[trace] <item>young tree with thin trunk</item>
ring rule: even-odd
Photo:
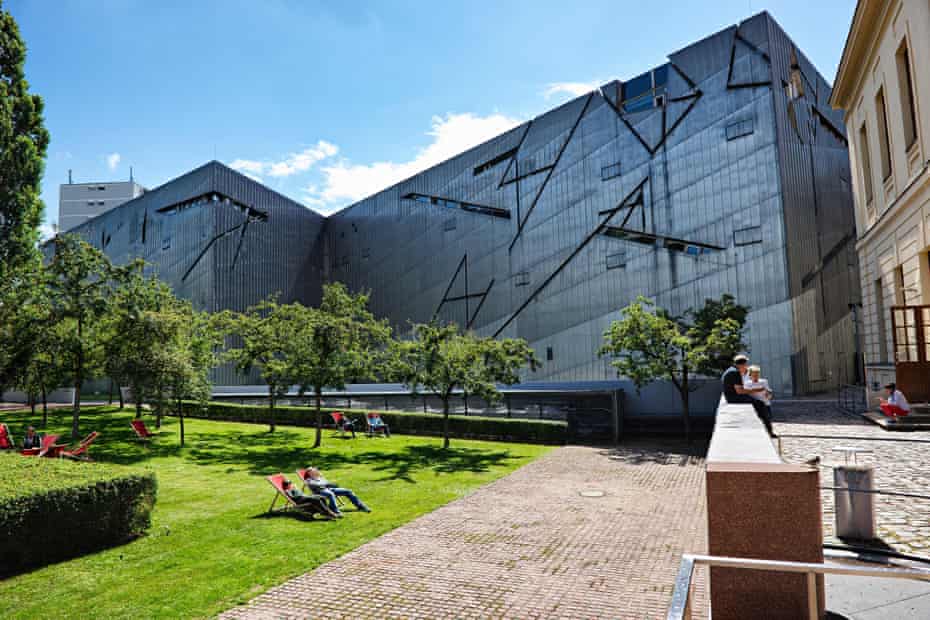
[[[539,364],[534,352],[523,339],[508,339],[500,340],[479,337],[471,333],[461,333],[457,325],[418,324],[414,326],[414,339],[397,343],[394,366],[395,376],[415,394],[422,390],[434,393],[443,402],[443,449],[449,448],[449,427],[450,401],[457,390],[494,402],[501,398],[496,384],[511,385],[519,381],[519,371],[524,368],[535,370]]]
[[[231,347],[225,354],[225,359],[232,361],[240,373],[247,374],[256,368],[267,387],[269,399],[269,432],[275,432],[275,403],[287,393],[288,389],[297,382],[293,360],[296,331],[305,307],[299,304],[279,304],[273,296],[241,313],[224,313],[219,320],[225,331],[239,340],[238,346]]]
[[[101,362],[101,332],[103,319],[109,310],[109,300],[113,286],[114,270],[108,258],[101,252],[76,235],[60,235],[53,240],[54,254],[45,270],[51,310],[51,324],[56,326],[62,338],[61,346],[62,362],[66,365],[71,383],[75,388],[72,427],[72,438],[78,439],[81,401],[81,389],[85,379],[93,375]]]
[[[323,298],[319,308],[301,307],[297,314],[295,325],[296,331],[292,359],[301,394],[313,390],[316,408],[316,434],[314,448],[319,447],[322,441],[322,390],[327,387],[342,389],[348,380],[361,376],[374,376],[378,374],[376,361],[390,338],[391,329],[385,320],[376,320],[367,308],[368,294],[350,294],[344,284],[334,283],[324,286]]]
[[[688,322],[689,313],[676,319],[641,295],[635,302],[622,309],[620,320],[614,321],[604,333],[604,343],[598,351],[599,355],[613,357],[611,363],[617,370],[618,375],[632,380],[638,391],[654,381],[665,379],[672,383],[680,396],[682,408],[681,413],[685,433],[690,437],[690,394],[700,386],[693,379],[712,364],[711,360],[732,355],[743,347],[741,335],[745,314],[741,314],[741,307],[730,304],[730,314],[718,316],[698,326]],[[714,314],[712,309],[701,316]]]

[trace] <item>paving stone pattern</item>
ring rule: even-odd
[[[825,467],[821,469],[823,486],[833,486],[833,474],[829,466],[844,463],[845,457],[840,453],[831,451],[834,447],[845,446],[869,449],[872,453],[858,456],[858,463],[873,465],[875,489],[923,495],[929,499],[875,495],[877,533],[881,542],[898,551],[930,557],[930,432],[897,432],[887,431],[859,417],[841,412],[831,401],[798,401],[784,403],[775,403],[773,407],[776,431],[780,435],[786,435],[782,440],[783,459],[790,462],[799,462],[816,455],[820,456]],[[826,542],[840,542],[835,538],[834,492],[822,491]],[[821,438],[794,438],[794,435],[817,435]]]
[[[558,448],[512,474],[374,540],[345,555],[223,614],[222,618],[482,618],[573,618],[665,618],[682,553],[706,551],[706,522],[703,457],[707,445],[667,440],[626,442],[620,450],[571,446]],[[706,616],[706,577],[701,569],[695,578],[693,598],[697,612]],[[581,497],[582,491],[604,491],[603,497]]]

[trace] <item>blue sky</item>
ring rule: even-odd
[[[707,1],[628,2],[619,0],[463,2],[323,2],[267,0],[159,0],[6,0],[4,5],[18,21],[28,47],[27,78],[46,103],[46,122],[52,138],[43,188],[47,222],[57,221],[58,188],[71,168],[76,182],[127,179],[131,165],[140,183],[152,188],[213,158],[232,165],[297,200],[325,212],[344,206],[540,113],[602,82],[631,77],[665,61],[667,54],[761,10],[768,9],[825,76],[832,82],[855,5],[855,0]]]

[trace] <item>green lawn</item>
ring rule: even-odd
[[[551,448],[534,445],[454,440],[450,451],[443,453],[440,439],[409,437],[341,439],[325,430],[322,450],[311,450],[314,430],[284,427],[268,434],[267,426],[193,420],[186,421],[187,447],[179,448],[177,421],[169,418],[149,449],[136,442],[129,426],[130,412],[102,406],[85,410],[81,431],[99,430],[102,434],[90,452],[96,460],[156,471],[159,488],[150,534],[132,543],[0,581],[0,615],[7,618],[64,617],[132,618],[208,616],[245,601],[272,586],[307,571],[523,465]],[[294,469],[311,465],[320,467],[328,478],[353,489],[374,511],[368,515],[346,507],[346,517],[338,521],[304,520],[288,515],[265,515],[274,492],[263,476],[281,471],[295,480]],[[7,423],[18,439],[25,424],[38,422],[25,412],[0,412],[0,421]],[[71,422],[68,412],[49,412],[50,431],[65,433]]]

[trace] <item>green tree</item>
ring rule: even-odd
[[[28,367],[32,358],[37,352],[36,344],[47,330],[49,318],[48,292],[43,283],[43,273],[41,261],[36,260],[28,263],[15,270],[7,270],[8,280],[0,281],[0,392],[16,385],[22,385],[24,369]]]
[[[30,93],[24,73],[26,49],[15,20],[0,4],[0,282],[9,282],[13,273],[39,258],[36,246],[39,238],[39,226],[43,212],[43,205],[40,199],[41,183],[49,138],[43,123],[43,103],[41,97]]]
[[[49,393],[61,386],[69,379],[67,369],[62,364],[62,339],[59,329],[55,326],[45,325],[42,330],[37,330],[34,335],[32,356],[22,368],[18,383],[21,388],[28,396],[33,414],[38,401],[42,402],[42,427],[47,426],[48,420],[47,398]]]
[[[706,299],[704,307],[692,312],[688,312],[680,323],[690,330],[693,338],[698,341],[707,341],[711,339],[718,322],[722,320],[731,319],[739,325],[740,331],[740,336],[725,342],[719,342],[708,353],[703,363],[697,368],[697,372],[706,376],[720,376],[731,364],[734,356],[747,348],[741,337],[750,308],[736,303],[734,297],[729,294],[723,294],[719,300],[711,299]]]
[[[205,406],[211,395],[212,386],[209,374],[219,361],[216,352],[222,341],[222,334],[215,320],[207,313],[194,311],[189,304],[185,304],[182,311],[176,314],[181,320],[180,329],[176,330],[175,338],[163,348],[161,353],[162,367],[166,384],[175,403],[179,420],[180,446],[185,445],[185,425],[183,403],[184,399],[196,400],[201,406]]]
[[[348,380],[362,376],[374,376],[378,370],[376,362],[390,338],[391,331],[386,321],[376,320],[368,309],[368,294],[350,294],[344,284],[334,283],[324,286],[323,298],[319,308],[298,307],[295,318],[295,336],[290,357],[301,394],[311,390],[315,396],[316,414],[316,434],[314,448],[319,447],[322,441],[322,390],[327,387],[342,389]]]
[[[181,302],[177,300],[168,286],[154,276],[146,277],[143,272],[144,265],[143,261],[136,261],[122,271],[112,294],[110,308],[103,322],[103,348],[107,373],[129,387],[134,401],[137,418],[141,417],[143,402],[150,401],[159,403],[164,381],[162,352],[165,346],[174,340],[182,319],[176,315],[181,311]]]
[[[285,395],[290,387],[298,382],[294,365],[295,343],[298,323],[304,319],[305,307],[299,304],[279,304],[273,296],[241,313],[227,313],[219,318],[219,323],[227,333],[238,339],[238,344],[229,348],[224,357],[233,362],[240,373],[249,374],[255,367],[267,386],[269,397],[269,430],[274,433],[275,427],[274,408],[277,400]]]
[[[534,352],[523,339],[508,339],[500,340],[479,337],[471,333],[461,333],[456,324],[441,326],[433,323],[414,325],[414,339],[397,343],[393,374],[415,394],[422,389],[434,393],[443,402],[443,448],[449,448],[449,428],[450,400],[457,389],[495,403],[501,398],[496,384],[511,385],[519,381],[519,371],[527,366],[534,371],[539,365]]]
[[[736,351],[741,345],[742,323],[731,317],[717,317],[707,333],[705,325],[697,327],[684,319],[671,317],[664,309],[658,308],[649,300],[640,296],[635,302],[622,309],[620,320],[614,321],[604,333],[604,343],[598,351],[599,355],[613,357],[612,364],[617,370],[619,376],[631,379],[638,390],[655,381],[667,379],[676,387],[682,403],[682,419],[686,434],[690,436],[690,394],[700,386],[693,382],[694,375],[699,373],[699,369],[708,368],[712,358],[719,356],[725,351]]]
[[[81,401],[81,388],[86,378],[90,377],[101,362],[101,340],[102,322],[109,309],[109,298],[113,287],[114,269],[105,255],[76,235],[60,235],[53,240],[54,254],[46,269],[49,302],[51,310],[49,327],[53,325],[62,339],[60,351],[61,360],[75,389],[72,426],[72,438],[78,439]]]

